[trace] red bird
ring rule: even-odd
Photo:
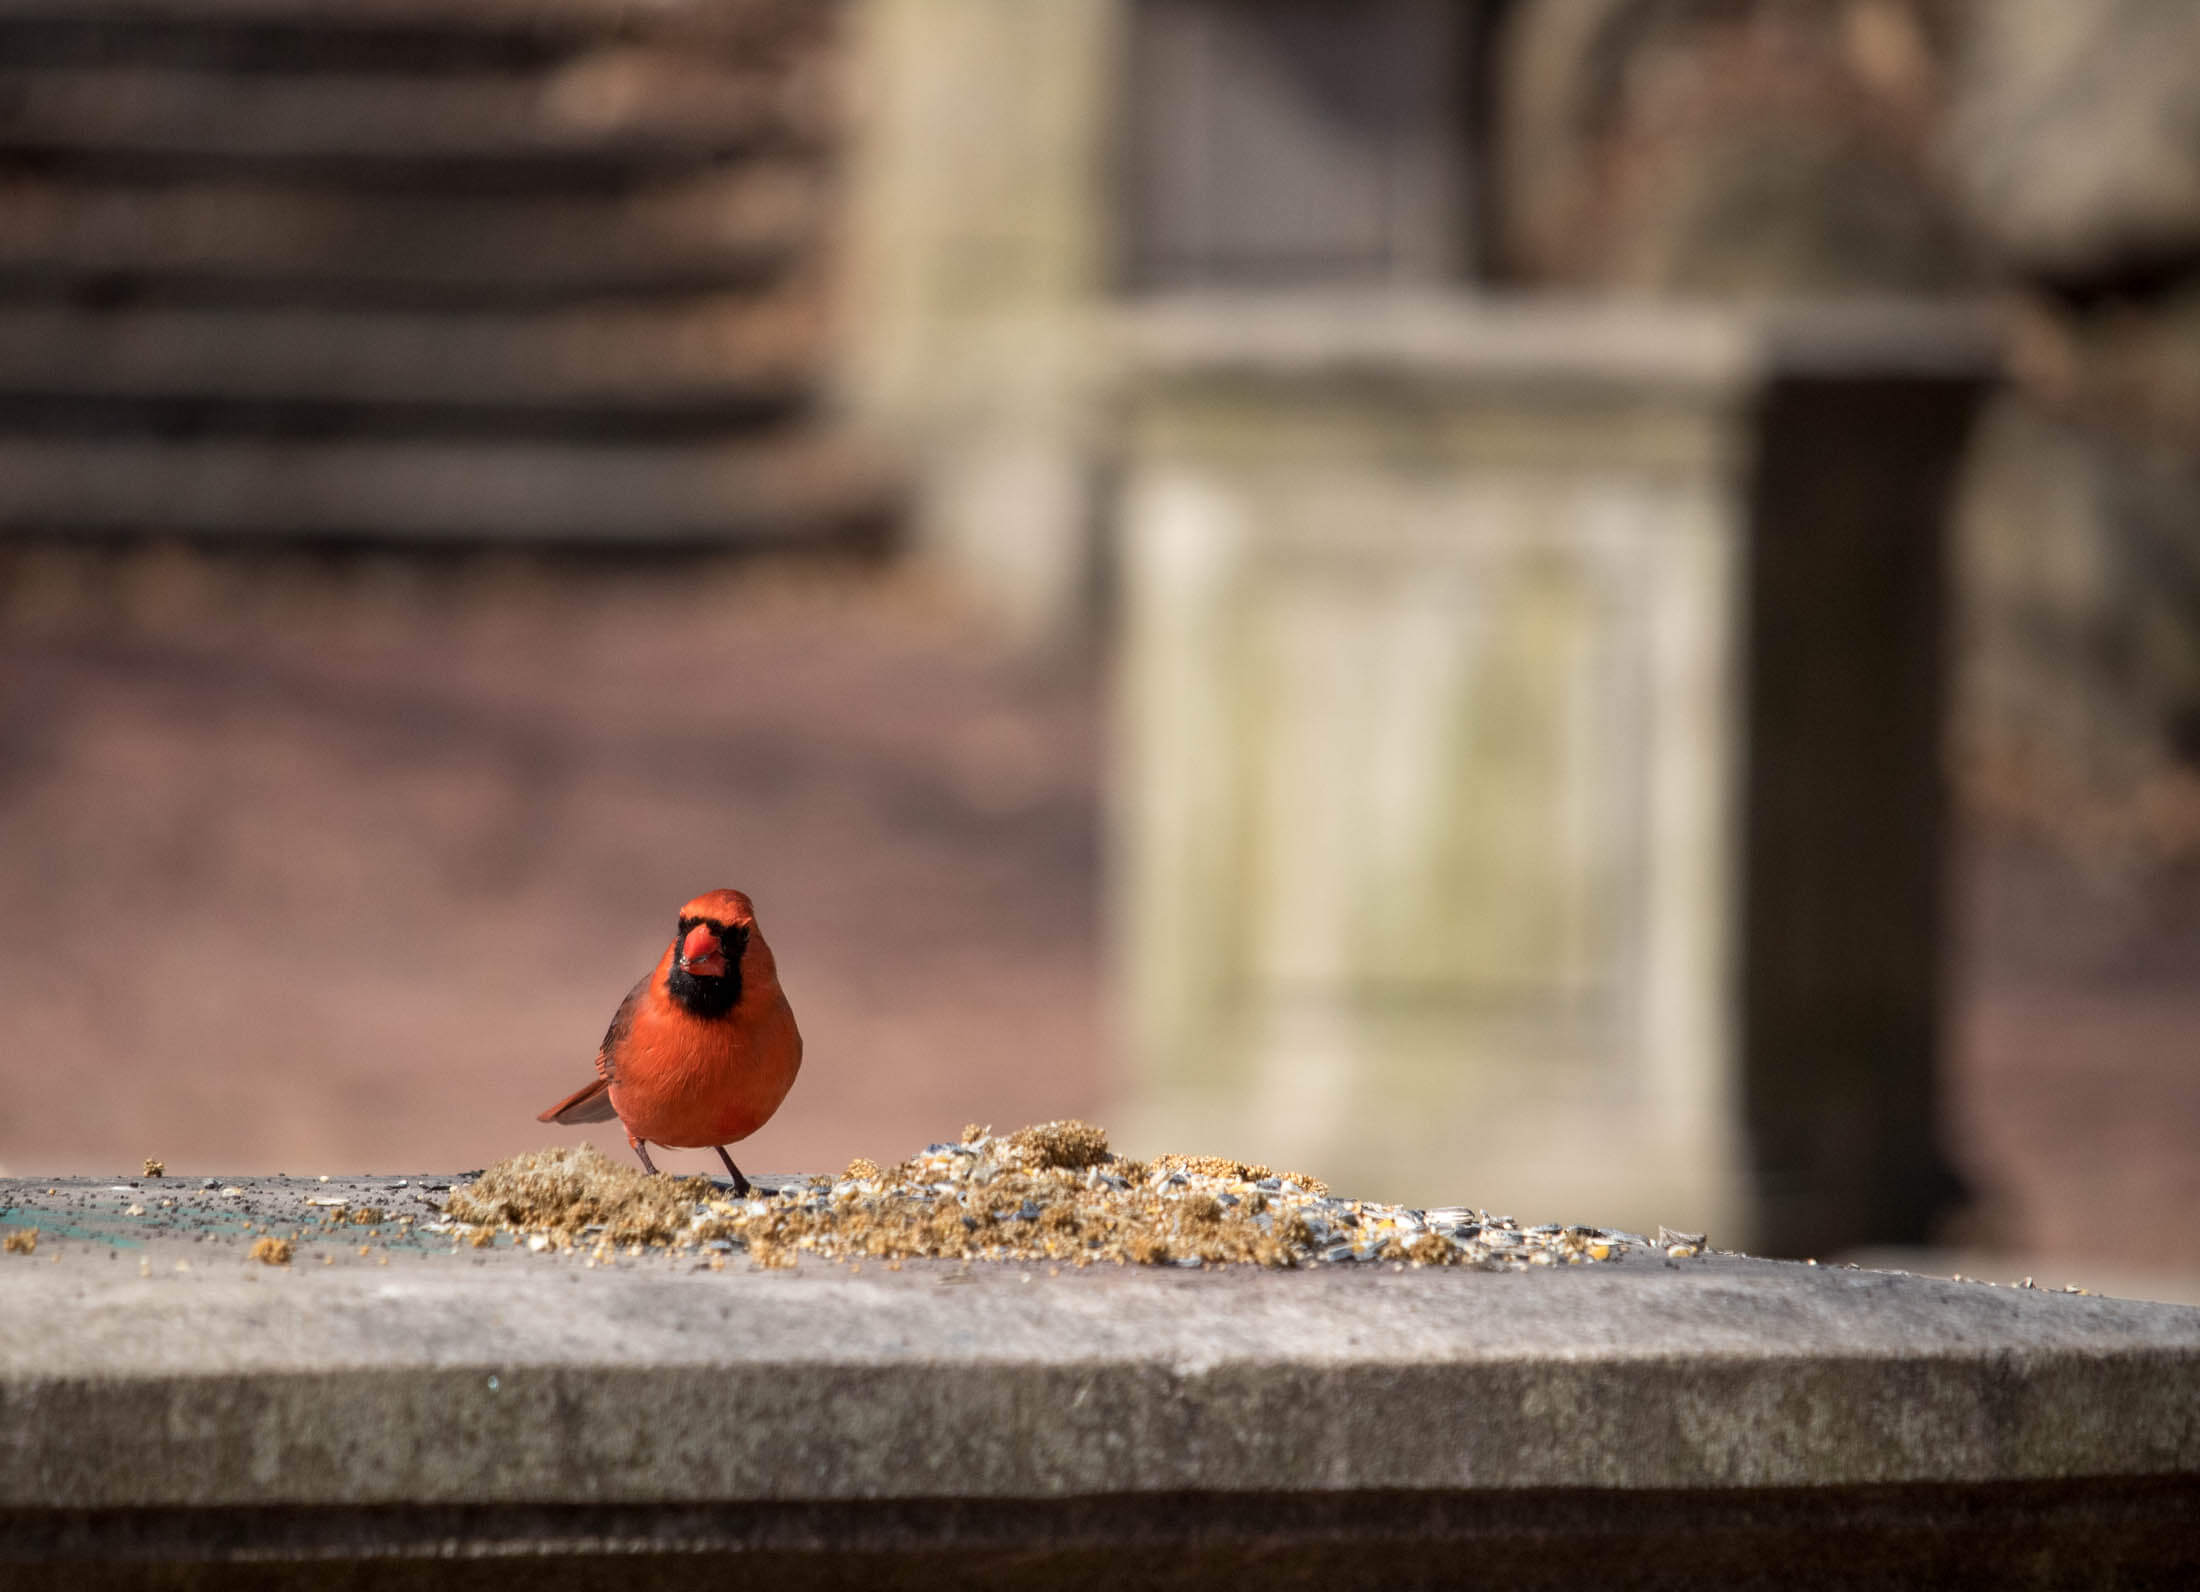
[[[681,909],[674,938],[652,972],[632,988],[616,1012],[594,1060],[598,1079],[542,1113],[538,1120],[571,1125],[619,1119],[645,1169],[656,1174],[645,1143],[677,1148],[715,1148],[741,1195],[750,1187],[724,1146],[748,1137],[771,1118],[795,1081],[802,1057],[802,1040],[748,896],[723,888],[694,898]]]

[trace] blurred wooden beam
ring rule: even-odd
[[[642,544],[806,540],[884,523],[893,487],[877,456],[841,434],[828,407],[827,260],[844,111],[835,79],[840,0],[29,0],[0,8],[0,533]]]
[[[301,73],[276,75],[217,71],[0,69],[0,154],[68,155],[73,161],[131,158],[182,168],[194,163],[383,164],[446,161],[615,165],[645,171],[756,151],[816,151],[830,133],[830,108],[815,75],[733,66],[662,48],[613,48],[586,53],[548,73],[423,75]]]
[[[363,34],[382,29],[427,29],[450,33],[534,33],[596,38],[606,33],[701,36],[747,45],[833,26],[840,0],[809,0],[797,7],[780,0],[9,0],[6,21],[88,22],[111,29],[171,24],[305,29]]]
[[[604,198],[458,196],[331,192],[323,188],[234,184],[118,187],[22,178],[0,186],[0,286],[24,287],[94,278],[158,281],[169,275],[235,283],[437,288],[487,284],[509,291],[552,288],[605,295],[743,279],[784,264],[811,239],[818,217],[817,178],[798,166],[745,165],[732,173]]]
[[[307,536],[375,541],[512,542],[650,546],[795,541],[875,524],[891,507],[893,480],[876,456],[839,437],[801,431],[722,443],[583,445],[475,441],[272,441],[226,438],[187,442],[0,437],[0,532],[146,534],[252,538]]]
[[[813,390],[825,340],[824,314],[814,295],[783,293],[752,299],[730,294],[658,305],[595,307],[544,313],[437,314],[295,310],[93,310],[52,306],[0,308],[0,403],[23,396],[140,400],[217,399],[293,402],[498,404],[530,409],[586,404],[620,407],[796,399]]]

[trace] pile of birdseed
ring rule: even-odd
[[[699,1210],[724,1196],[709,1179],[654,1176],[613,1161],[590,1145],[551,1148],[515,1155],[487,1169],[471,1183],[453,1187],[442,1210],[446,1220],[487,1236],[502,1228],[551,1238],[558,1248],[570,1248],[582,1238],[612,1246],[670,1246],[688,1238]]]
[[[451,1194],[438,1229],[489,1243],[500,1230],[522,1235],[530,1248],[590,1249],[595,1257],[659,1248],[702,1253],[714,1264],[739,1251],[766,1267],[793,1266],[803,1254],[834,1260],[930,1258],[1160,1265],[1252,1264],[1282,1268],[1353,1261],[1511,1269],[1614,1260],[1631,1251],[1694,1255],[1701,1237],[1662,1233],[1656,1245],[1637,1235],[1577,1226],[1522,1227],[1509,1217],[1463,1207],[1421,1209],[1334,1197],[1320,1180],[1221,1157],[1164,1155],[1142,1162],[1111,1154],[1103,1129],[1069,1120],[998,1136],[976,1124],[890,1169],[859,1158],[840,1177],[799,1177],[739,1199],[708,1179],[647,1176],[583,1145],[532,1152],[503,1161]]]

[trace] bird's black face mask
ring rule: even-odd
[[[726,926],[708,919],[681,919],[674,947],[674,962],[667,980],[668,993],[676,1003],[699,1018],[721,1017],[738,1005],[743,994],[742,967],[750,932],[746,924]]]

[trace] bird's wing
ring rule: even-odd
[[[649,988],[650,980],[645,977],[629,993],[618,1008],[595,1057],[596,1079],[538,1116],[539,1121],[573,1125],[612,1120],[617,1114],[607,1090],[615,1075],[617,1055],[633,1023],[637,1007]]]
[[[621,1003],[599,1047],[595,1060],[595,1068],[600,1080],[607,1084],[615,1080],[618,1057],[633,1026],[638,1008],[650,988],[650,978],[646,977],[635,985]]]
[[[598,1078],[538,1116],[539,1121],[573,1125],[611,1120],[617,1115],[608,1095],[608,1081]]]

